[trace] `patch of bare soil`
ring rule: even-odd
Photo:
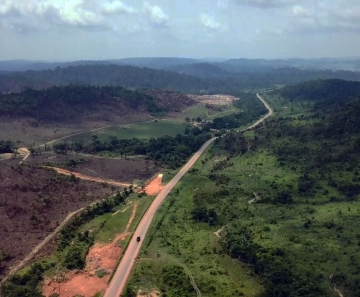
[[[92,202],[98,200],[105,198],[111,194],[111,189],[100,184],[81,180],[74,181],[65,176],[57,174],[56,172],[33,166],[21,165],[8,165],[9,160],[1,161],[0,174],[0,252],[4,252],[10,259],[2,264],[5,269],[3,272],[6,273],[19,262],[37,245],[42,241],[72,212],[86,206]],[[47,252],[45,247],[43,253]],[[49,246],[50,250],[54,247]]]
[[[145,186],[144,190],[146,194],[150,196],[154,196],[158,194],[162,189],[164,187],[162,184],[162,182],[163,174],[159,174],[158,176],[153,179]]]
[[[66,168],[70,171],[74,171],[80,174],[91,177],[105,179],[109,179],[126,183],[132,183],[134,180],[139,179],[147,180],[157,172],[160,170],[157,168],[152,161],[141,159],[128,160],[122,159],[118,159],[102,158],[93,156],[73,155],[65,155],[49,153],[46,153],[34,156],[30,156],[26,161],[32,163],[34,162],[41,165],[47,165],[55,167],[64,167],[59,164],[64,164],[72,160],[78,160],[82,159],[86,162],[78,165],[72,169]]]
[[[106,290],[111,272],[115,269],[118,260],[122,253],[122,249],[117,243],[126,239],[131,233],[128,232],[136,214],[137,208],[137,203],[134,203],[132,214],[129,220],[124,233],[117,235],[115,239],[109,244],[96,243],[90,250],[86,258],[86,268],[82,271],[73,271],[69,273],[62,279],[51,280],[49,279],[44,282],[43,295],[47,297],[55,293],[59,294],[59,297],[71,297],[77,295],[77,294],[86,297],[91,297],[98,293],[102,293]]]
[[[116,186],[121,187],[127,187],[131,185],[131,184],[114,181],[115,180],[97,178],[84,175],[73,171],[73,172],[60,168],[50,167],[53,169],[58,173],[61,174],[68,176],[74,175],[75,177],[80,179],[83,180],[91,181],[101,183],[107,183],[107,184]]]
[[[193,95],[187,95],[191,98],[195,100],[204,104],[217,105],[231,105],[233,101],[238,100],[240,99],[233,96],[228,95],[224,95],[218,94],[220,95],[205,95],[201,96]]]
[[[20,141],[25,146],[33,145],[38,146],[56,139],[78,133],[109,126],[137,123],[152,119],[149,115],[145,114],[127,114],[129,115],[114,117],[111,122],[103,120],[91,121],[85,120],[75,124],[73,123],[47,123],[28,118],[18,118],[20,119],[5,117],[7,116],[0,117],[0,139],[10,140],[14,142]]]

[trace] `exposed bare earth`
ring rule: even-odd
[[[157,194],[161,191],[163,187],[162,182],[163,174],[159,174],[158,176],[153,179],[145,186],[144,190],[147,195],[153,196]]]
[[[33,145],[37,146],[44,143],[47,143],[55,139],[56,139],[78,133],[84,133],[94,129],[104,128],[110,126],[143,122],[147,120],[151,120],[150,116],[146,114],[128,114],[130,115],[121,116],[110,122],[105,120],[91,121],[85,121],[75,124],[69,123],[53,124],[38,122],[34,123],[32,119],[0,117],[0,123],[1,127],[0,132],[0,139],[10,140],[14,142],[20,140],[22,145],[26,146]]]
[[[97,293],[105,291],[111,273],[115,267],[118,260],[122,252],[122,248],[117,243],[126,239],[126,237],[130,235],[129,231],[136,214],[137,208],[137,202],[133,206],[132,214],[128,222],[124,233],[120,234],[109,244],[97,243],[90,249],[86,259],[86,268],[82,271],[72,271],[65,275],[63,279],[59,279],[59,275],[53,279],[49,279],[45,281],[43,289],[43,294],[47,297],[55,293],[59,294],[59,297],[71,297],[77,295],[77,294],[86,297],[92,297]],[[101,271],[105,274],[101,279],[95,272]]]
[[[224,95],[218,94],[220,95],[205,95],[201,96],[193,95],[189,95],[189,97],[195,100],[204,104],[219,105],[230,105],[235,100],[236,100],[240,99],[233,96],[228,95]]]
[[[80,179],[83,180],[91,181],[101,183],[106,183],[110,185],[121,187],[127,187],[132,185],[128,183],[124,183],[109,179],[104,179],[87,176],[80,173],[78,173],[74,171],[69,171],[61,168],[51,167],[53,169],[58,173],[61,174],[68,176],[74,175],[75,177]]]
[[[58,174],[54,171],[47,170],[43,168],[24,166],[17,166],[12,159],[1,162],[0,173],[0,251],[5,253],[11,257],[9,261],[1,263],[5,268],[5,273],[7,272],[29,254],[31,250],[55,230],[55,229],[70,213],[88,205],[94,201],[102,199],[111,194],[111,187],[104,187],[100,184],[81,180],[77,182],[70,181],[69,178]]]
[[[160,169],[151,161],[147,161],[143,159],[137,159],[131,160],[119,159],[101,158],[93,156],[71,155],[61,155],[50,153],[40,155],[30,156],[27,161],[31,163],[34,162],[40,165],[46,165],[58,168],[60,163],[64,163],[70,160],[78,160],[82,159],[87,162],[78,165],[72,170],[80,174],[91,177],[105,179],[109,179],[130,184],[136,179],[141,179],[146,180],[153,176]]]

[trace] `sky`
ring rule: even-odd
[[[360,57],[360,0],[150,0],[146,1],[136,0],[0,0],[0,60],[22,59],[55,61],[119,59],[129,57],[180,57],[203,58],[217,57],[226,58],[263,58],[267,59],[282,58]]]

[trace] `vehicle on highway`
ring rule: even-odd
[[[140,242],[141,238],[138,236],[136,240],[138,242]]]

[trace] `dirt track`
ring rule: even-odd
[[[52,167],[48,167],[54,169],[57,173],[69,176],[72,175],[80,179],[90,181],[101,183],[107,183],[107,184],[116,186],[121,187],[128,187],[132,184],[119,182],[109,179],[104,179],[93,177],[87,176],[79,173],[73,172],[60,168]]]

